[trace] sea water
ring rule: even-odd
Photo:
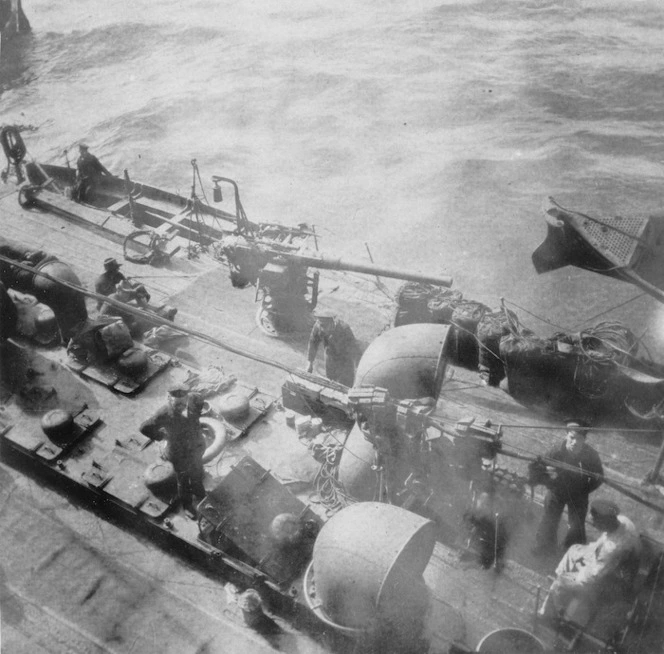
[[[648,339],[655,357],[664,341],[664,321],[659,303],[626,284],[571,267],[537,276],[529,258],[546,233],[541,204],[549,195],[565,206],[593,215],[642,215],[660,211],[664,152],[664,17],[659,0],[352,1],[286,0],[275,2],[204,0],[103,0],[23,0],[34,31],[4,54],[0,71],[0,122],[36,126],[26,137],[30,156],[60,164],[76,159],[76,145],[83,140],[115,172],[189,195],[195,158],[206,183],[213,173],[237,179],[250,220],[315,224],[324,250],[367,262],[367,244],[377,264],[452,276],[465,295],[497,308],[501,297],[518,306],[522,322],[538,332],[576,330],[600,320],[620,320]]]

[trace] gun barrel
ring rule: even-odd
[[[450,287],[453,282],[453,278],[449,276],[435,276],[422,274],[400,269],[378,266],[374,264],[363,263],[324,256],[308,256],[289,252],[288,258],[299,262],[308,267],[333,270],[342,270],[362,273],[370,275],[431,284],[439,286]]]

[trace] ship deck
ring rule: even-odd
[[[275,612],[273,633],[258,635],[243,625],[241,612],[216,577],[190,566],[188,559],[169,547],[155,547],[147,535],[134,532],[125,522],[110,520],[68,495],[56,483],[31,476],[27,465],[0,464],[2,541],[6,564],[1,570],[3,642],[12,651],[49,652],[215,652],[279,650],[304,652],[353,651],[322,630],[313,633]],[[475,646],[482,635],[504,625],[531,629],[537,588],[545,589],[556,561],[537,561],[529,556],[535,519],[524,520],[511,542],[506,569],[499,575],[460,562],[455,548],[439,543],[424,578],[433,585],[436,610],[450,625],[438,639],[441,651],[454,639]],[[296,371],[305,365],[306,332],[275,340],[256,328],[253,290],[233,289],[224,266],[204,255],[191,259],[177,255],[168,267],[156,268],[124,263],[123,272],[148,286],[155,304],[167,303],[178,308],[176,322]],[[135,398],[103,391],[97,382],[77,379],[88,406],[101,414],[110,432],[121,433],[134,430],[163,400],[166,386],[186,368],[199,369],[216,366],[277,400],[287,375],[284,370],[189,338],[170,354],[184,363],[159,375]],[[539,415],[513,401],[503,390],[480,386],[477,374],[455,368],[453,377],[446,382],[435,415],[449,424],[470,416],[505,426],[505,444],[522,452],[543,453],[562,436],[560,420]],[[86,287],[91,289],[106,257],[122,258],[119,244],[57,215],[21,209],[13,187],[0,188],[0,228],[7,237],[52,253],[71,265]],[[389,324],[391,304],[373,283],[350,274],[322,273],[320,302],[346,320],[364,345]],[[612,478],[636,486],[650,470],[661,442],[661,433],[643,434],[608,427],[590,438]],[[655,512],[605,486],[598,493],[616,500],[627,515],[656,540],[663,543],[662,512]],[[259,436],[240,445],[266,468],[279,471],[301,447],[296,438],[279,440],[279,447],[262,447]],[[20,414],[19,407],[2,397],[5,406],[0,418],[6,424],[37,418]],[[643,492],[653,502],[662,501],[659,485]],[[515,473],[526,473],[520,461],[500,461]],[[59,353],[44,351],[44,356],[56,362]]]

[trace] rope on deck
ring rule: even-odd
[[[296,374],[300,376],[308,376],[319,384],[338,389],[339,384],[314,375],[309,375],[301,370],[293,368],[274,359],[232,345],[222,340],[210,336],[202,332],[178,325],[153,313],[137,308],[56,278],[44,272],[35,270],[29,266],[9,258],[4,255],[0,255],[1,261],[30,273],[44,278],[61,285],[75,292],[99,301],[107,303],[125,312],[144,319],[156,325],[166,326],[175,331],[192,337],[202,342],[235,354],[282,370],[290,374]],[[605,476],[604,481],[607,485],[649,508],[658,512],[664,514],[664,507],[657,505],[634,493],[631,489],[638,490],[638,487],[611,480]],[[520,454],[516,451],[500,450],[502,455],[527,461],[534,461],[537,456],[533,453],[522,448],[514,448],[519,449],[528,454]],[[459,438],[457,431],[452,432],[446,429],[444,421],[428,416],[425,421],[430,425]],[[551,461],[544,458],[545,463],[552,466],[564,468],[568,465],[555,461]],[[484,441],[488,438],[470,433],[470,437]],[[559,429],[555,427],[539,427],[543,429]]]

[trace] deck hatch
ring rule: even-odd
[[[280,514],[288,513],[318,522],[318,518],[268,471],[247,455],[239,461],[222,481],[210,492],[200,508],[203,517],[213,524],[217,536],[229,541],[243,553],[251,563],[280,584],[290,582],[304,566],[309,554],[306,547],[282,549],[275,544],[271,532],[272,521]]]

